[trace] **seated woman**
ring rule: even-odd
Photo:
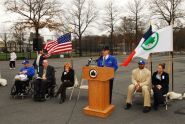
[[[164,102],[164,97],[163,95],[168,93],[169,87],[169,77],[168,72],[167,74],[164,70],[165,68],[165,64],[159,64],[158,67],[157,71],[153,73],[152,80],[154,95],[154,106],[153,106],[155,110],[157,110],[159,105],[159,104],[163,104]]]
[[[74,76],[75,74],[73,69],[72,68],[72,67],[70,63],[65,63],[64,68],[64,70],[62,74],[61,79],[62,83],[56,94],[56,98],[60,93],[61,95],[61,103],[65,102],[66,96],[66,88],[68,87],[72,87],[74,84]]]

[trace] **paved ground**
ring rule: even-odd
[[[141,96],[137,95],[135,97],[133,108],[128,111],[124,111],[123,107],[126,97],[127,87],[130,82],[130,78],[131,70],[138,66],[134,61],[126,68],[120,67],[116,74],[114,85],[113,96],[113,103],[116,107],[115,110],[109,118],[103,119],[98,118],[94,117],[90,117],[83,114],[82,110],[87,104],[87,91],[82,91],[80,98],[75,107],[75,103],[77,96],[77,90],[75,90],[74,95],[72,101],[68,101],[63,104],[59,104],[57,99],[52,99],[48,101],[42,103],[36,102],[29,98],[23,100],[19,99],[13,99],[9,96],[9,92],[11,87],[13,83],[13,77],[18,73],[18,69],[21,65],[21,61],[17,61],[17,70],[9,70],[8,63],[7,61],[0,61],[0,69],[3,77],[8,80],[8,87],[0,87],[0,124],[63,124],[67,123],[74,124],[137,124],[144,124],[142,123],[151,124],[180,124],[184,123],[185,117],[185,101],[179,101],[171,102],[168,111],[161,107],[160,110],[156,111],[152,110],[149,114],[142,114],[142,107],[143,101]],[[184,79],[185,71],[184,65],[185,60],[185,56],[176,56],[174,61],[174,68],[175,76],[174,74],[175,85],[174,89],[178,92],[185,92],[185,83]],[[50,64],[54,66],[56,70],[57,83],[59,84],[64,62],[71,60],[69,59],[49,59]],[[74,67],[76,71],[78,79],[80,80],[82,66],[86,64],[88,58],[74,58]],[[153,69],[154,71],[157,63],[162,62],[166,62],[167,56],[154,56]],[[124,57],[122,56],[117,56],[119,63]],[[71,93],[69,90],[67,94]],[[176,114],[180,112],[182,114]]]

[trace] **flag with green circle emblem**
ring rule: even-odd
[[[155,32],[152,32],[152,30],[151,25],[150,27],[146,33],[144,35],[139,44],[136,48],[128,57],[128,58],[123,61],[122,66],[127,66],[133,58],[138,57],[145,59],[149,59],[148,58],[150,54],[151,53],[164,52],[173,51],[173,30],[172,26],[168,26],[159,30]]]

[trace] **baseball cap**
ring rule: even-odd
[[[29,64],[29,60],[25,60],[21,63],[24,64]]]
[[[145,65],[145,61],[141,60],[137,63],[140,64]]]

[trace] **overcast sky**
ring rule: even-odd
[[[12,22],[16,22],[17,18],[16,14],[12,14],[8,12],[6,12],[2,1],[3,1],[5,0],[1,0],[0,7],[0,31],[1,33],[6,31],[11,27],[12,23]],[[104,10],[103,9],[105,5],[108,0],[94,0],[96,4],[98,9],[100,10]],[[126,4],[129,1],[127,0],[114,0],[117,6],[119,6],[120,11],[124,10],[122,9]],[[70,6],[71,0],[63,0],[64,6]],[[46,30],[45,29],[44,34],[50,33]]]
[[[0,33],[8,32],[10,31],[10,27],[12,27],[13,22],[17,22],[18,18],[16,15],[17,14],[11,14],[13,13],[7,12],[5,11],[5,7],[3,5],[3,1],[5,0],[0,0],[1,1],[0,6]],[[94,0],[98,10],[99,10],[100,13],[99,20],[98,20],[100,24],[94,26],[93,28],[88,28],[86,34],[97,35],[107,34],[107,31],[104,30],[104,31],[99,28],[104,24],[102,24],[100,23],[104,23],[102,21],[101,11],[102,12],[106,4],[110,0]],[[128,1],[132,1],[130,0],[114,0],[115,2],[115,4],[118,8],[121,16],[127,15],[128,14],[127,7]],[[62,2],[65,7],[65,8],[69,8],[72,0],[59,0],[62,1]],[[39,32],[43,35],[52,35],[52,33],[47,29],[43,29]],[[145,12],[145,17],[147,14],[147,12]],[[145,24],[147,25],[150,23]],[[28,34],[30,33],[29,31]],[[146,0],[142,0],[144,1]]]

